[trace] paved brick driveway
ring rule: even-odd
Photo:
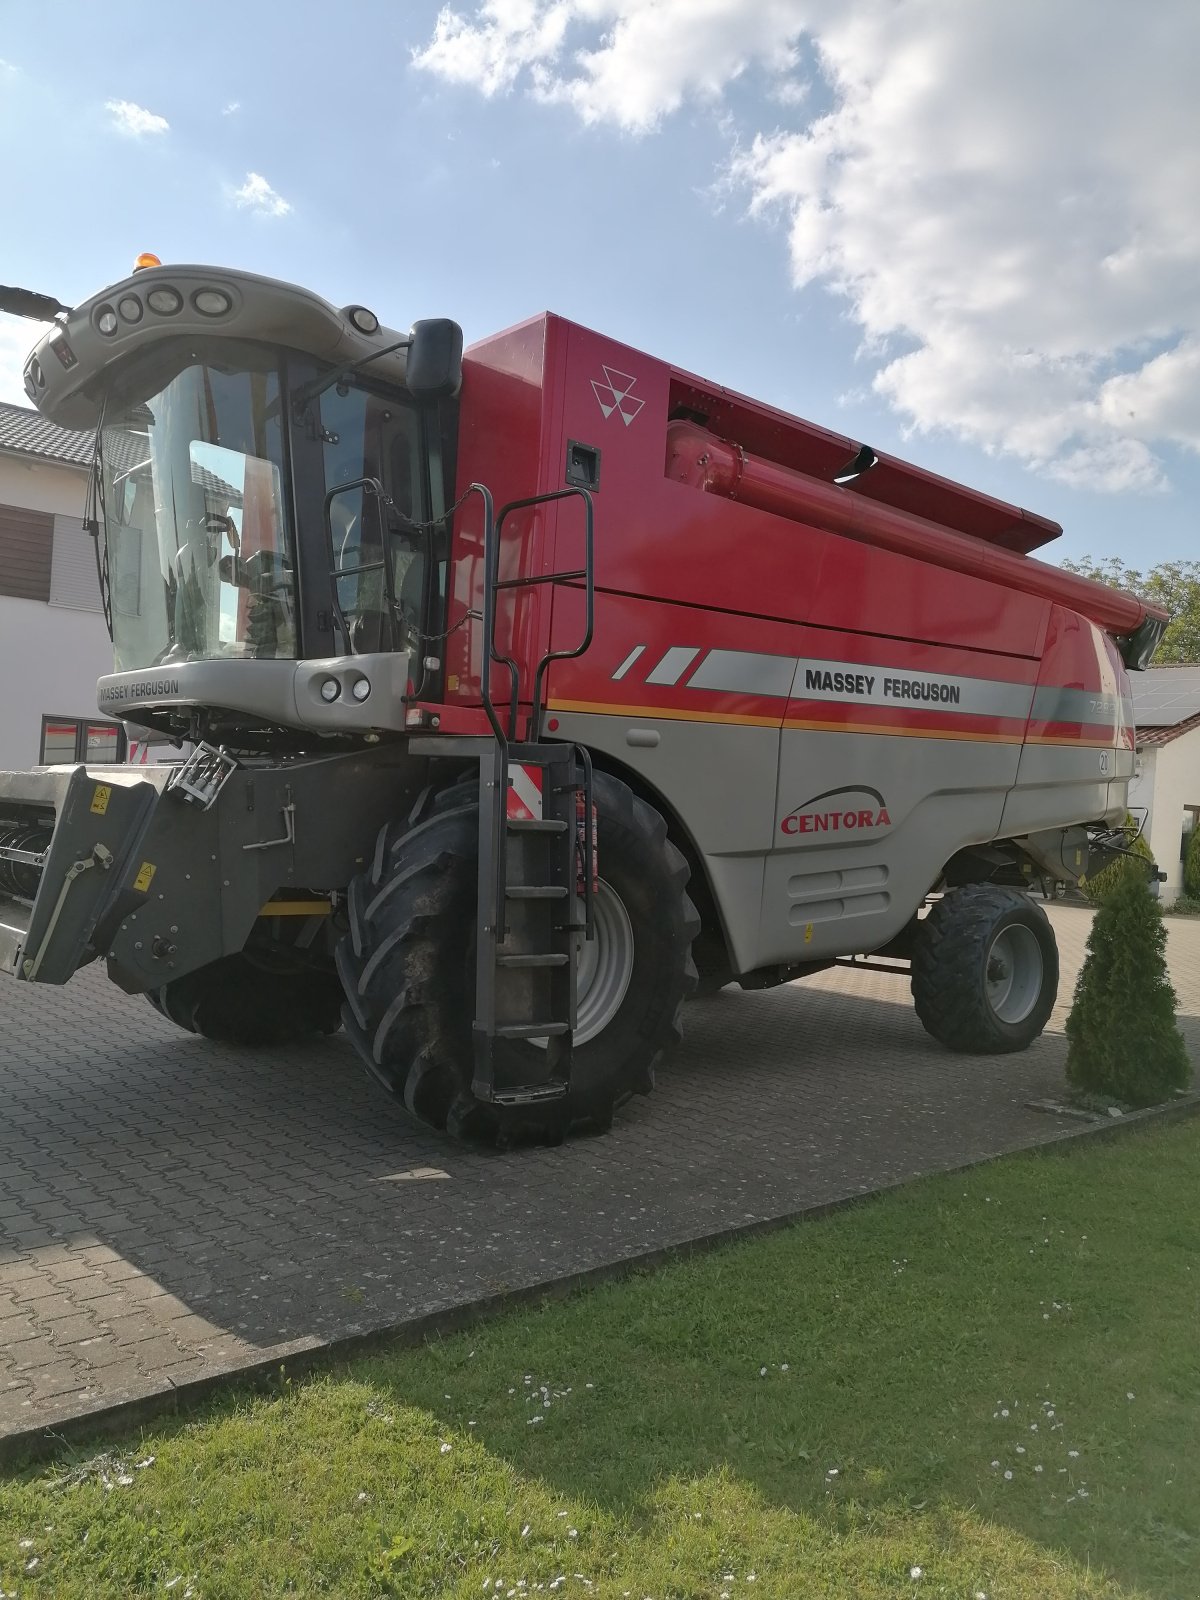
[[[656,1094],[627,1108],[610,1137],[500,1156],[457,1150],[418,1130],[361,1075],[343,1038],[272,1056],[213,1046],[183,1034],[89,968],[66,989],[0,985],[0,1437],[190,1381],[462,1304],[997,1153],[1050,1140],[1079,1125],[1026,1105],[1061,1088],[1064,1018],[1090,919],[1086,910],[1053,908],[1065,968],[1061,1002],[1046,1036],[1023,1057],[981,1061],[957,1058],[932,1045],[915,1020],[903,980],[841,970],[758,996],[733,990],[689,1009],[686,1047],[661,1076]],[[1200,1062],[1200,921],[1171,923],[1171,961],[1190,1047]]]

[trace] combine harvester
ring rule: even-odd
[[[0,306],[52,323],[24,368],[28,397],[54,423],[97,432],[92,525],[116,668],[97,685],[100,709],[190,752],[179,765],[51,768],[0,776],[0,972],[59,985],[90,959],[185,1030],[247,1045],[279,1045],[344,1025],[371,1073],[421,1121],[465,1138],[560,1137],[574,1127],[606,1128],[623,1100],[648,1089],[694,986],[765,988],[852,958],[880,957],[907,974],[923,1026],[952,1050],[991,1054],[1026,1048],[1050,1016],[1059,972],[1052,929],[1026,887],[1069,883],[1119,848],[1135,751],[1127,671],[1147,667],[1167,618],[1141,601],[1031,559],[1058,525],[858,445],[548,314],[463,349],[455,323],[423,320],[402,335],[359,304],[337,309],[302,288],[240,272],[143,260],[133,275],[72,309],[27,291],[0,290]]]

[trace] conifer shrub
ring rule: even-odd
[[[1200,821],[1191,831],[1184,864],[1184,886],[1189,899],[1200,900]]]
[[[1127,857],[1117,857],[1101,870],[1080,880],[1079,888],[1092,904],[1100,905],[1120,880],[1128,873],[1133,873],[1144,881],[1146,876],[1144,869]],[[1132,815],[1127,813],[1124,828],[1132,843],[1128,846],[1136,856],[1151,864],[1155,863],[1153,853],[1143,835],[1137,831],[1138,826]]]
[[[1066,1029],[1069,1047],[1066,1071],[1069,1083],[1081,1090],[1137,1107],[1159,1104],[1190,1082],[1191,1068],[1184,1042],[1175,1021],[1177,1002],[1165,962],[1166,933],[1161,911],[1141,872],[1128,863],[1119,863],[1123,868],[1096,912]]]

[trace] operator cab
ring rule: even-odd
[[[32,354],[26,372],[40,410],[67,425],[97,427],[96,510],[116,670],[98,685],[101,704],[118,716],[182,737],[272,747],[313,748],[313,734],[339,743],[401,732],[407,696],[439,697],[449,534],[445,512],[452,494],[462,333],[450,322],[419,323],[407,338],[384,328],[361,306],[338,311],[305,291],[246,274],[155,266],[67,314]]]

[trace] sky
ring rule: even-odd
[[[0,3],[0,279],[75,303],[128,273],[138,252],[246,269],[301,283],[337,304],[364,303],[395,328],[421,317],[453,316],[471,340],[550,308],[663,359],[1061,522],[1066,532],[1045,557],[1119,557],[1134,567],[1200,556],[1200,98],[1200,7],[1191,0],[971,0],[461,0],[354,0],[339,8],[292,0],[285,10],[222,1],[119,13],[86,0]],[[0,315],[0,398],[26,404],[19,368],[39,329]]]

